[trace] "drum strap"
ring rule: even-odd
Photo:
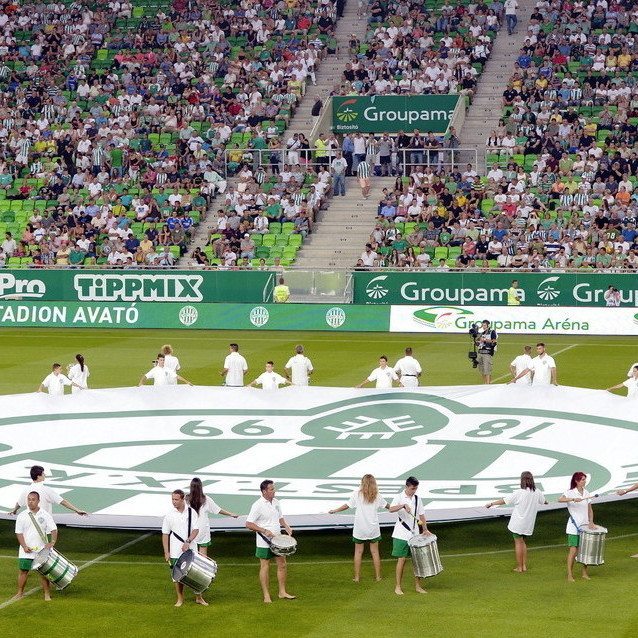
[[[29,516],[34,526],[45,545],[49,542],[40,526],[36,520],[32,512],[29,512]]]
[[[192,510],[189,506],[188,511],[188,531],[187,538],[189,538],[191,534],[192,516]],[[175,532],[171,530],[171,533],[178,540],[183,543],[184,543],[188,542]]]
[[[569,516],[571,517],[569,517],[575,527],[577,531],[577,534],[580,534],[580,529],[572,515]]]
[[[408,525],[402,518],[401,520],[401,524],[409,531],[414,533],[414,527],[418,520],[416,514],[417,516],[418,502],[418,497],[415,493],[414,517],[413,518],[412,526],[408,526]]]
[[[272,546],[272,542],[270,539],[260,532],[257,532],[258,535],[270,546]]]

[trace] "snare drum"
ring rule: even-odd
[[[297,540],[289,535],[281,534],[277,534],[270,539],[270,551],[277,556],[289,556],[295,553],[297,549]]]
[[[437,536],[433,534],[429,535],[423,535],[419,534],[411,537],[408,542],[411,553],[414,575],[419,578],[430,577],[434,576],[440,573],[443,569],[440,559],[437,542]]]
[[[215,580],[218,569],[217,562],[192,550],[186,550],[177,560],[172,570],[172,577],[173,581],[185,585],[191,589],[197,594],[204,592],[211,584]]]
[[[69,585],[78,572],[78,568],[55,549],[51,548],[45,548],[38,552],[33,562],[32,567],[54,584],[57,589],[61,590]]]
[[[604,564],[604,551],[606,534],[608,529],[596,525],[594,529],[590,529],[586,524],[579,529],[580,537],[578,550],[576,561],[585,565],[600,565]]]

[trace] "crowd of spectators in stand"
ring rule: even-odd
[[[499,128],[487,137],[489,171],[482,178],[472,170],[445,172],[425,168],[397,182],[397,188],[379,203],[378,223],[357,265],[363,268],[387,265],[396,267],[565,269],[570,268],[613,271],[638,269],[638,28],[638,3],[632,0],[617,4],[601,0],[577,3],[540,0],[534,9],[529,30],[508,87],[503,93],[504,115]]]
[[[488,5],[482,2],[459,3],[453,6],[446,2],[441,5],[427,6],[420,3],[407,3],[396,0],[388,2],[371,2],[369,26],[363,43],[353,36],[350,41],[350,52],[353,58],[343,71],[341,84],[335,89],[334,94],[388,95],[393,94],[462,94],[471,97],[475,90],[477,78],[491,53],[492,43],[502,19],[503,5],[499,0]]]
[[[191,232],[205,214],[215,193],[224,192],[226,164],[239,168],[245,149],[281,148],[281,135],[325,51],[334,50],[335,6],[326,0],[298,0],[286,3],[212,0],[115,0],[103,5],[85,1],[19,4],[4,0],[0,2],[0,233],[7,236],[0,252],[0,263],[40,266],[103,263],[119,267],[170,266],[186,249]]]

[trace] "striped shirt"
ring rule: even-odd
[[[358,163],[357,170],[357,177],[361,178],[366,179],[370,177],[370,169],[369,164],[365,161]]]
[[[101,146],[97,146],[92,153],[92,160],[94,166],[101,166],[105,158],[106,154],[105,150]]]

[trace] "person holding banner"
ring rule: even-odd
[[[185,493],[178,489],[173,491],[171,496],[173,509],[164,516],[162,527],[162,542],[165,559],[171,570],[183,552],[190,550],[198,552],[196,540],[199,534],[199,517],[192,507],[188,506],[185,500]],[[181,582],[174,583],[177,596],[175,607],[181,607],[184,602],[184,586]],[[199,593],[194,600],[198,605],[209,606]]]
[[[61,396],[65,394],[64,386],[71,386],[76,387],[79,389],[86,389],[71,380],[61,372],[62,367],[60,363],[54,363],[52,366],[52,372],[43,380],[38,389],[37,392],[44,392],[46,389],[50,396]]]
[[[406,560],[410,555],[410,548],[408,542],[412,536],[417,534],[430,535],[425,517],[424,510],[421,500],[416,493],[420,482],[417,478],[410,476],[406,480],[404,489],[394,497],[390,507],[401,506],[404,511],[398,510],[398,517],[394,527],[392,535],[393,543],[392,556],[397,558],[395,590],[395,594],[403,596],[402,585],[402,578]],[[417,593],[428,593],[421,585],[421,580],[415,576],[415,588]]]
[[[27,496],[27,510],[19,514],[16,520],[15,531],[19,545],[18,564],[19,573],[18,578],[18,589],[14,599],[23,599],[25,586],[34,560],[38,552],[45,548],[51,548],[56,544],[58,532],[52,517],[48,512],[40,508],[40,493],[31,490]],[[51,601],[50,584],[46,577],[42,575],[40,577],[45,601]]]
[[[624,381],[614,386],[607,388],[607,392],[625,387],[627,388],[627,398],[638,398],[638,363],[636,363],[629,371],[627,380]]]
[[[540,505],[547,504],[543,493],[536,489],[534,478],[531,472],[523,471],[520,478],[520,489],[513,492],[505,497],[486,504],[486,508],[498,505],[514,506],[508,527],[514,537],[515,551],[517,566],[513,571],[523,573],[527,571],[527,553],[526,538],[533,534],[537,512]]]
[[[275,556],[270,548],[270,540],[284,528],[289,537],[293,535],[293,531],[286,521],[281,511],[280,503],[275,497],[275,486],[273,480],[263,480],[260,485],[261,496],[252,506],[246,520],[246,528],[256,533],[256,548],[255,555],[260,561],[259,578],[262,590],[264,603],[272,603],[269,587],[270,560],[274,557],[277,563],[277,577],[279,590],[278,598],[289,600],[297,598],[287,592],[287,565],[285,556]]]
[[[591,529],[595,529],[593,517],[593,509],[589,500],[593,496],[584,488],[587,481],[587,475],[582,472],[575,472],[571,479],[570,488],[557,500],[562,503],[567,503],[569,517],[566,528],[568,549],[567,564],[567,578],[568,582],[574,582],[573,571],[574,564],[580,542],[580,528],[586,525]],[[582,564],[582,578],[589,580],[587,565]]]

